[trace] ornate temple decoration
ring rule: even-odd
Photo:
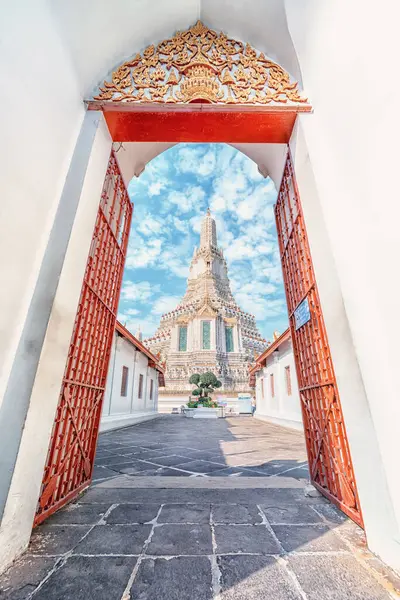
[[[191,374],[213,371],[222,382],[221,393],[249,391],[248,365],[254,363],[254,357],[263,352],[267,344],[258,330],[254,315],[245,312],[238,306],[231,291],[227,266],[222,250],[218,246],[216,223],[208,210],[201,226],[200,245],[195,249],[191,263],[186,293],[179,304],[174,310],[162,315],[159,327],[153,336],[143,342],[154,353],[158,353],[166,363],[165,388],[162,393],[167,396],[176,392],[189,394],[192,388],[188,381]]]
[[[187,103],[199,101],[224,104],[248,104],[257,105],[291,103],[306,103],[307,99],[300,95],[297,82],[291,81],[288,73],[281,67],[250,46],[209,29],[199,21],[187,31],[176,33],[172,38],[163,41],[157,46],[151,45],[132,59],[124,63],[113,72],[110,81],[105,80],[94,100],[131,103]]]

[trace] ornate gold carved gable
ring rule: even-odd
[[[218,315],[208,303],[205,303],[199,310],[197,313],[197,316],[214,318]]]
[[[258,104],[306,103],[307,99],[300,95],[297,82],[291,81],[288,73],[281,67],[247,44],[228,38],[223,32],[217,33],[199,21],[187,31],[177,33],[171,38],[162,42],[157,46],[151,45],[132,59],[122,64],[112,75],[110,81],[104,81],[95,100],[130,103],[187,103],[199,101],[221,104]]]
[[[237,318],[235,317],[225,317],[224,320],[226,324],[231,325],[235,325],[237,322]]]
[[[183,316],[178,317],[176,321],[177,323],[182,325],[184,324],[188,324],[190,321],[191,320],[189,316],[185,316],[181,315]]]

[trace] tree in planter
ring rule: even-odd
[[[196,386],[191,395],[198,397],[198,399],[189,401],[187,406],[190,408],[196,408],[200,406],[212,408],[217,408],[218,406],[217,402],[213,400],[210,395],[214,392],[215,389],[219,388],[223,385],[212,372],[208,372],[201,374],[192,374],[188,382]]]

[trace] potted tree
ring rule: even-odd
[[[215,389],[220,388],[222,384],[212,372],[207,372],[202,374],[194,374],[189,378],[189,383],[196,386],[192,393],[194,397],[189,401],[187,405],[190,410],[188,414],[194,418],[218,418],[218,403],[212,399],[211,396]]]

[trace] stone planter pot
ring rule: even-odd
[[[185,416],[189,418],[193,418],[194,414],[195,408],[185,408],[184,411]]]
[[[193,418],[197,419],[200,418],[210,419],[214,419],[218,418],[218,412],[219,412],[218,408],[198,407],[199,408],[191,409],[194,411]]]

